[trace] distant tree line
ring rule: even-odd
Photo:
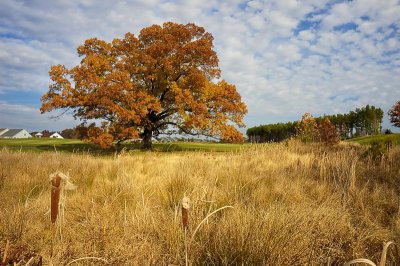
[[[290,122],[286,123],[281,123],[262,125],[254,127],[248,129],[246,133],[248,137],[250,142],[255,142],[259,143],[268,142],[279,142],[286,139],[290,138],[296,135],[296,122]]]
[[[382,124],[384,112],[381,108],[378,108],[374,106],[367,105],[364,107],[355,109],[355,110],[345,114],[327,115],[323,117],[316,118],[317,123],[326,117],[332,122],[336,128],[339,135],[342,139],[355,137],[358,136],[362,136],[379,134],[382,130]]]
[[[382,122],[384,113],[382,109],[374,106],[367,105],[364,107],[355,109],[355,110],[345,114],[325,115],[314,119],[317,126],[327,119],[332,123],[336,130],[338,135],[343,139],[359,136],[372,135],[380,133],[382,130]],[[246,132],[250,142],[278,142],[295,136],[298,132],[297,128],[298,128],[299,121],[282,123],[262,125],[250,128]]]

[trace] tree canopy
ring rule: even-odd
[[[145,148],[150,148],[152,136],[164,133],[180,133],[218,137],[224,141],[243,142],[243,136],[234,126],[244,127],[243,118],[248,109],[233,84],[221,80],[217,54],[213,49],[213,36],[203,28],[191,23],[185,25],[168,22],[161,25],[155,25],[142,29],[138,37],[129,32],[121,39],[114,39],[111,43],[95,38],[88,39],[77,50],[82,59],[79,64],[69,69],[63,65],[52,66],[49,74],[52,81],[48,91],[42,96],[41,113],[61,109],[72,114],[86,125],[89,140],[108,148],[113,142],[142,137]],[[92,118],[102,122],[87,124]]]
[[[400,127],[400,101],[397,101],[392,107],[389,111],[388,113],[390,117],[390,121],[394,126],[399,127]]]
[[[289,122],[287,123],[278,123],[274,124],[262,125],[254,127],[249,128],[246,133],[248,137],[250,142],[262,143],[265,142],[279,142],[292,137],[296,135],[296,122]]]

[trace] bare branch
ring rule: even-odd
[[[61,114],[53,116],[48,117],[51,119],[55,119],[56,120],[61,118],[61,116],[62,116],[70,110],[72,109],[69,107],[67,109],[66,107],[66,111],[65,109]]]

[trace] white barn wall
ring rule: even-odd
[[[63,139],[63,137],[57,132],[53,133],[53,134],[48,137],[50,138],[54,138]]]
[[[29,132],[24,129],[20,131],[19,132],[12,136],[3,137],[6,138],[32,138],[32,137]]]

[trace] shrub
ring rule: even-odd
[[[318,129],[318,134],[320,138],[321,141],[325,143],[325,145],[333,145],[338,143],[339,141],[339,137],[335,127],[328,118],[326,118],[320,122],[317,129]]]
[[[379,160],[388,153],[388,152],[394,145],[394,139],[390,138],[386,138],[384,139],[374,139],[371,143],[370,147],[368,149],[365,154],[366,156],[370,156],[374,160]]]
[[[319,139],[318,132],[318,126],[316,122],[314,117],[309,113],[307,111],[302,117],[302,118],[301,122],[297,124],[296,129],[298,137],[304,142],[311,142],[315,141]]]
[[[393,134],[393,133],[390,129],[386,129],[384,132],[384,134],[388,135],[389,134]]]

